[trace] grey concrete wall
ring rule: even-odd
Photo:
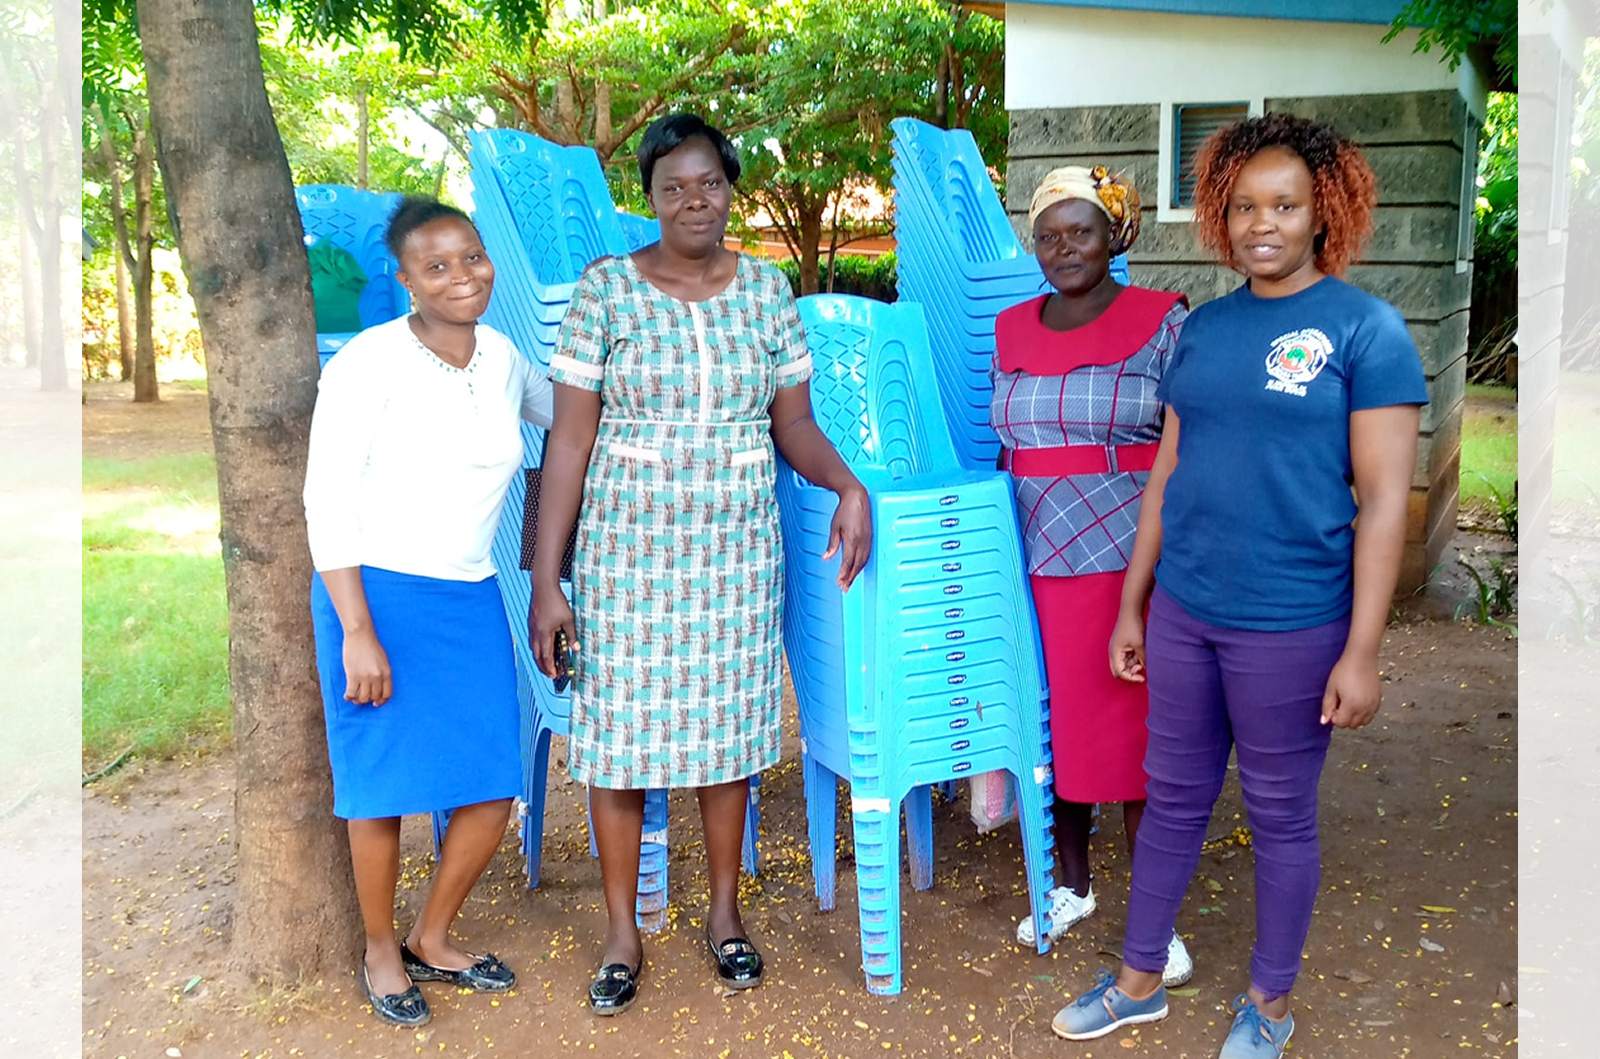
[[[1458,503],[1461,422],[1465,395],[1467,329],[1471,272],[1456,272],[1466,101],[1455,91],[1436,92],[1267,99],[1266,109],[1326,121],[1363,146],[1379,181],[1379,205],[1374,236],[1348,281],[1389,300],[1404,314],[1422,357],[1432,402],[1424,412],[1400,591],[1408,593],[1423,583],[1438,563],[1455,525]],[[1032,245],[1025,214],[1033,190],[1047,170],[1063,164],[1101,164],[1130,176],[1147,202],[1140,240],[1130,256],[1130,274],[1137,285],[1184,291],[1196,305],[1236,288],[1241,277],[1216,265],[1199,247],[1189,224],[1158,222],[1160,110],[1156,104],[1012,111],[1007,180],[1007,210],[1025,245]]]

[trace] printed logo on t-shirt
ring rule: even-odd
[[[1332,343],[1322,331],[1311,327],[1283,334],[1274,341],[1265,362],[1266,369],[1271,378],[1266,384],[1266,389],[1302,397],[1307,393],[1306,384],[1315,379],[1327,363],[1333,349]]]

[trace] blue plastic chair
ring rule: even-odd
[[[908,117],[892,121],[899,298],[923,304],[927,310],[932,352],[949,429],[963,465],[975,469],[994,468],[1000,445],[988,421],[992,384],[989,373],[994,352],[993,321],[1001,310],[1050,290],[1034,257],[1022,248],[970,133],[965,130],[943,130]],[[1125,255],[1113,260],[1112,275],[1127,283]]]
[[[296,201],[307,247],[324,240],[354,255],[369,280],[357,304],[364,329],[405,315],[410,309],[410,297],[396,277],[400,267],[383,242],[388,223],[401,198],[400,194],[375,192],[338,185],[309,185],[296,188]],[[324,365],[356,332],[340,333],[319,333],[317,341],[320,364]]]
[[[803,765],[814,879],[821,908],[833,908],[835,811],[838,779],[850,782],[864,969],[869,992],[889,995],[901,991],[899,815],[904,802],[914,887],[932,885],[930,785],[1001,769],[1010,772],[1018,789],[1027,874],[1041,952],[1047,951],[1054,843],[1049,813],[1050,753],[1044,672],[1008,475],[961,470],[931,378],[935,374],[920,305],[888,305],[842,294],[801,298],[801,313],[814,363],[813,408],[818,424],[870,491],[875,531],[874,554],[849,593],[837,589],[838,558],[822,561],[836,498],[780,463],[778,491],[786,564],[785,645],[800,707]]]
[[[630,251],[636,251],[660,240],[660,222],[653,218],[647,218],[619,211],[617,216],[623,230]]]
[[[617,213],[596,154],[588,147],[560,147],[532,135],[508,130],[473,133],[470,151],[473,215],[497,272],[497,290],[485,321],[507,334],[541,371],[548,372],[558,330],[578,276],[597,257],[630,252],[630,241],[660,230],[655,221]],[[525,626],[532,589],[528,573],[520,568],[525,479],[520,473],[512,481],[493,547],[502,596],[513,637],[523,706],[524,766],[522,845],[531,889],[539,884],[550,737],[569,734],[570,702],[535,668]],[[637,913],[641,929],[657,930],[666,922],[667,792],[658,788],[647,793]],[[743,854],[746,871],[758,871],[759,780],[753,777]],[[524,468],[538,467],[542,458],[545,432],[523,423]],[[436,834],[442,834],[443,816],[435,820]]]

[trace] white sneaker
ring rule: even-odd
[[[1167,961],[1163,974],[1163,985],[1167,987],[1178,987],[1189,981],[1193,973],[1193,961],[1184,943],[1175,931],[1168,946]]]
[[[1096,904],[1092,883],[1086,895],[1080,898],[1069,887],[1063,886],[1051,890],[1048,896],[1050,902],[1051,928],[1048,936],[1052,942],[1059,940],[1070,927],[1086,918],[1096,910]],[[1016,935],[1018,942],[1029,947],[1036,945],[1036,933],[1034,917],[1030,914],[1023,917],[1018,923]]]

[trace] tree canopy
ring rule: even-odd
[[[1437,46],[1452,72],[1466,58],[1475,58],[1491,76],[1496,90],[1515,92],[1517,83],[1517,0],[1409,0],[1397,15],[1384,39],[1391,41],[1407,28],[1417,28],[1421,32],[1415,51],[1427,53]]]

